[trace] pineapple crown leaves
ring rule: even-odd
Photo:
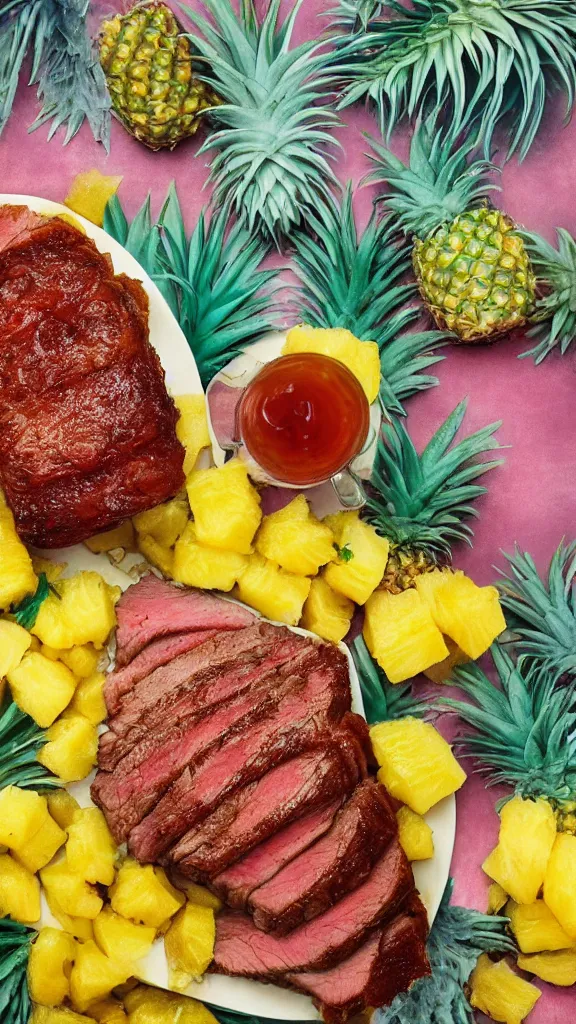
[[[345,86],[340,107],[364,98],[376,103],[382,132],[387,138],[401,119],[421,115],[427,110],[436,122],[449,110],[455,137],[468,127],[473,119],[479,115],[479,136],[483,141],[485,154],[489,154],[495,126],[504,118],[509,133],[508,156],[516,152],[524,159],[542,123],[547,92],[553,85],[564,89],[569,117],[576,94],[576,10],[571,0],[414,0],[409,9],[399,0],[389,0],[383,7],[392,18],[371,20],[365,31],[340,38],[338,72]]]
[[[374,1017],[376,1024],[474,1024],[474,1015],[464,993],[464,988],[482,952],[516,953],[515,945],[505,932],[508,919],[501,916],[489,916],[467,908],[449,905],[454,881],[449,879],[428,939],[427,949],[431,967],[431,975],[417,980],[406,993],[399,994],[389,1006],[377,1011]]]
[[[46,741],[46,735],[37,725],[32,718],[20,710],[10,696],[6,696],[0,707],[0,789],[10,785],[15,785],[25,789],[57,788],[60,784],[59,780],[42,766],[36,759],[37,754]]]
[[[329,67],[332,55],[323,41],[307,41],[290,50],[291,35],[302,0],[297,1],[281,26],[278,22],[281,0],[269,0],[265,17],[260,21],[251,0],[243,0],[240,19],[229,0],[202,0],[213,23],[181,3],[181,7],[198,31],[187,35],[195,49],[211,69],[204,77],[225,102],[212,109],[212,118],[219,127],[206,140],[199,153],[214,153],[210,176],[217,205],[230,198],[233,209],[251,231],[257,226],[276,243],[304,221],[308,212],[330,197],[330,186],[338,183],[326,157],[326,147],[340,145],[328,130],[340,124],[337,114],[320,103],[335,89]]]
[[[175,188],[172,183],[156,225],[151,222],[149,196],[129,226],[116,195],[109,201],[103,227],[137,258],[158,284],[180,324],[195,358],[202,382],[206,386],[212,377],[245,346],[255,341],[274,328],[275,309],[271,305],[269,283],[274,276],[273,272],[258,269],[268,250],[267,244],[230,215],[228,205],[217,210],[208,221],[206,208],[202,210],[192,236],[187,239],[180,206]]]
[[[41,573],[38,579],[38,584],[35,593],[26,597],[17,604],[12,607],[12,612],[17,623],[25,629],[30,630],[34,625],[41,605],[48,596],[50,587],[45,573]]]
[[[52,137],[59,127],[65,126],[64,144],[69,143],[87,118],[95,139],[109,148],[110,116],[110,102],[103,72],[86,28],[89,0],[5,0],[0,5],[0,134],[9,119],[22,69],[27,56],[31,57],[32,65],[29,83],[37,86],[42,108],[30,131],[51,122],[48,138]]]
[[[0,1019],[3,1024],[27,1024],[32,1010],[27,981],[27,967],[31,942],[36,933],[32,929],[3,917],[0,921]]]
[[[371,725],[379,722],[403,718],[407,716],[424,717],[429,711],[426,701],[416,698],[411,683],[391,684],[369,653],[363,638],[360,634],[350,646],[359,681],[366,720]]]
[[[422,453],[418,454],[404,424],[399,419],[384,425],[379,439],[369,495],[365,509],[365,518],[395,545],[417,547],[433,557],[450,557],[451,542],[456,540],[471,543],[472,528],[461,519],[478,514],[470,503],[488,490],[474,481],[490,470],[502,464],[501,459],[482,462],[476,461],[479,455],[501,447],[493,435],[501,425],[500,421],[489,425],[453,444],[467,408],[466,398],[453,411],[435,433]]]
[[[558,688],[558,675],[544,670],[538,665],[521,668],[502,647],[495,643],[490,650],[500,686],[496,687],[476,664],[456,667],[450,681],[465,693],[470,702],[441,697],[437,703],[438,709],[450,709],[475,730],[455,742],[463,756],[474,757],[481,771],[489,775],[489,785],[503,783],[515,786],[516,792],[525,797],[543,796],[560,803],[574,798],[576,787],[576,681],[563,688]]]
[[[576,542],[566,545],[562,542],[552,558],[546,581],[541,579],[532,557],[517,547],[513,555],[506,555],[510,568],[509,573],[500,570],[503,580],[499,581],[500,600],[506,612],[507,624],[516,636],[514,643],[520,662],[534,662],[549,671],[576,676],[576,599],[574,593],[574,581],[576,574]]]
[[[563,356],[576,335],[576,241],[565,229],[559,228],[557,232],[558,244],[556,248],[539,236],[528,232],[521,232],[535,272],[541,296],[537,302],[533,318],[536,322],[527,336],[538,338],[537,344],[520,357],[533,356],[537,365],[558,345]]]
[[[482,159],[468,160],[477,147],[474,137],[458,147],[441,131],[434,132],[429,121],[418,121],[410,145],[409,165],[405,164],[388,149],[372,139],[369,140],[374,154],[371,158],[376,169],[367,176],[367,181],[386,184],[388,191],[381,201],[396,215],[396,222],[409,234],[426,237],[444,223],[452,221],[471,207],[485,199],[487,193],[499,188],[488,180],[489,173],[497,169],[491,162]]]
[[[361,30],[367,31],[370,20],[381,15],[384,0],[340,0],[339,6],[326,13],[335,24],[347,31],[354,33]]]

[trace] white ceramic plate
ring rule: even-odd
[[[141,281],[148,295],[150,304],[150,341],[158,353],[166,375],[167,388],[175,395],[201,392],[202,388],[193,356],[182,332],[160,292],[136,260],[105,232],[80,216],[74,214],[101,251],[110,253],[116,273],[124,273]],[[263,1017],[290,1020],[318,1020],[319,1015],[308,997],[248,980],[209,975],[201,983],[191,985],[186,993],[221,1007]],[[432,922],[436,913],[447,881],[455,836],[455,799],[451,797],[438,804],[426,817],[434,833],[435,858],[414,866],[415,879]],[[111,584],[126,589],[133,581],[125,572],[112,566],[105,555],[95,555],[81,544],[67,549],[42,552],[50,559],[67,562],[66,576],[83,569],[97,570]],[[167,969],[162,940],[156,943],[149,957],[140,964],[139,977],[155,985],[167,989]],[[31,196],[0,194],[0,204],[25,205],[41,214],[70,213],[67,208],[57,203]],[[283,338],[278,334],[255,345],[250,355],[251,361],[267,361],[278,354]],[[90,806],[90,778],[68,787],[82,806]],[[350,664],[353,700],[356,710],[362,711],[359,685],[351,657],[346,649]],[[43,900],[42,924],[57,925]],[[324,509],[317,508],[318,514],[324,514]]]

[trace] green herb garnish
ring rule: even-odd
[[[48,595],[51,588],[50,587],[45,573],[41,573],[38,579],[38,584],[35,593],[26,597],[20,602],[12,608],[12,612],[18,624],[29,631],[34,625],[41,605]]]

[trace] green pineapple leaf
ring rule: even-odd
[[[366,31],[372,18],[378,17],[382,12],[385,0],[340,0],[339,6],[326,13],[338,27],[352,33],[362,30]]]
[[[86,28],[89,0],[4,0],[0,5],[0,134],[10,117],[21,72],[27,58],[31,59],[30,85],[37,85],[42,108],[30,131],[50,122],[49,140],[60,127],[65,127],[64,145],[77,134],[85,119],[89,122],[95,139],[109,148],[110,102],[103,72]]]
[[[307,219],[309,212],[330,199],[330,186],[338,183],[326,157],[326,148],[339,145],[328,131],[340,124],[338,116],[323,103],[335,87],[329,68],[332,54],[323,41],[310,40],[290,49],[295,19],[303,0],[297,0],[282,25],[278,25],[281,0],[269,0],[263,20],[258,19],[252,0],[244,0],[239,18],[230,0],[202,0],[212,22],[185,5],[180,5],[196,30],[188,36],[196,52],[205,60],[209,69],[204,78],[225,101],[210,113],[216,127],[199,152],[213,155],[210,178],[218,206],[229,199],[236,214],[251,232],[257,227],[276,243]]]
[[[552,558],[546,581],[541,579],[532,557],[517,547],[513,555],[505,555],[511,567],[508,574],[500,570],[504,580],[499,581],[500,599],[506,613],[507,624],[517,637],[514,644],[521,661],[534,662],[549,671],[576,676],[576,599],[574,593],[574,582],[576,574],[576,542],[560,545]]]
[[[38,579],[38,584],[35,593],[26,597],[20,602],[11,608],[17,623],[25,629],[30,630],[34,625],[41,605],[48,596],[50,589],[47,578],[45,573],[41,573]]]
[[[457,740],[455,745],[463,755],[474,758],[481,771],[489,776],[489,785],[503,783],[514,786],[517,793],[525,798],[542,796],[559,804],[573,800],[576,787],[576,680],[563,688],[558,687],[558,674],[549,672],[537,665],[521,668],[501,646],[493,644],[491,654],[500,687],[495,686],[477,664],[458,666],[453,672],[450,682],[462,690],[470,702],[445,697],[437,701],[437,709],[455,711],[474,731]]]
[[[424,717],[429,711],[426,701],[418,698],[414,693],[412,683],[391,684],[369,653],[363,638],[360,634],[351,645],[352,655],[357,672],[361,690],[366,720],[371,725],[379,722],[402,718],[407,716]]]
[[[485,952],[517,953],[515,945],[506,934],[507,917],[489,916],[467,908],[449,905],[454,881],[449,879],[428,939],[427,948],[432,974],[417,980],[406,993],[399,994],[389,1006],[377,1011],[375,1018],[378,1024],[474,1024],[474,1013],[465,996],[464,989],[480,955]]]
[[[554,348],[559,347],[561,354],[565,354],[576,335],[576,241],[565,229],[557,228],[557,249],[540,236],[527,232],[521,232],[536,275],[538,288],[541,294],[536,304],[532,320],[536,322],[528,333],[528,337],[539,339],[534,347],[521,354],[520,358],[532,356],[537,366]]]
[[[470,542],[474,531],[462,520],[479,514],[470,503],[488,490],[474,481],[490,470],[502,464],[503,460],[476,461],[478,456],[501,447],[493,435],[501,425],[500,421],[478,430],[457,443],[453,443],[466,411],[467,401],[463,399],[437,430],[422,453],[418,454],[403,422],[399,420],[384,425],[379,439],[364,517],[395,546],[407,546],[421,550],[433,560],[438,556],[450,557],[452,541]]]
[[[37,761],[37,754],[46,742],[46,733],[37,726],[32,718],[20,710],[8,693],[0,705],[0,789],[10,785],[15,785],[25,789],[37,789],[56,788],[61,785],[60,780]]]
[[[30,944],[37,932],[32,929],[6,918],[0,918],[0,1019],[3,1024],[28,1024],[32,1009],[27,980],[27,968]]]
[[[359,100],[369,100],[376,105],[382,132],[388,139],[398,123],[405,118],[413,119],[428,112],[437,124],[448,115],[452,137],[457,138],[478,117],[478,135],[489,155],[496,126],[502,119],[509,133],[508,157],[517,152],[520,159],[525,158],[541,125],[548,91],[561,87],[566,97],[566,117],[570,116],[576,93],[576,10],[571,0],[414,0],[409,8],[400,0],[389,0],[381,6],[390,17],[370,21],[364,31],[342,36],[337,42],[338,62],[335,69],[344,86],[341,108]]]

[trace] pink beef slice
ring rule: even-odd
[[[116,665],[120,668],[126,665],[148,644],[159,637],[188,630],[232,630],[241,628],[254,622],[255,616],[248,609],[204,591],[179,588],[150,574],[125,591],[116,607],[118,624],[116,638]]]
[[[295,929],[285,937],[277,937],[260,931],[247,915],[225,911],[217,916],[214,958],[211,970],[217,973],[270,979],[288,972],[326,969],[345,959],[361,946],[368,934],[383,921],[393,916],[415,887],[410,866],[398,842],[393,840],[366,880],[319,916]]]
[[[232,909],[245,910],[249,896],[254,890],[263,885],[286,865],[306,849],[317,839],[328,831],[341,804],[341,800],[337,799],[327,804],[313,810],[280,830],[213,879],[212,888]]]
[[[386,799],[385,791],[376,783],[366,779],[359,786],[340,812],[329,832],[312,846],[293,860],[260,888],[252,893],[248,908],[257,927],[277,935],[285,935],[294,928],[326,911],[341,897],[364,881],[397,832],[397,821]]]
[[[426,912],[419,899],[414,896],[408,908],[383,928],[373,931],[361,947],[347,959],[321,972],[289,973],[284,982],[309,994],[320,1011],[326,1024],[344,1024],[352,1016],[366,1009],[387,1006],[401,993],[408,991],[413,983],[431,973],[426,950],[427,923]]]

